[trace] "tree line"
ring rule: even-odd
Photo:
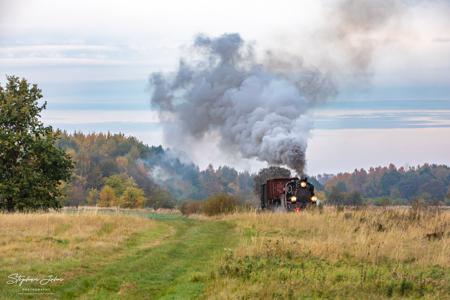
[[[432,205],[443,204],[450,205],[450,167],[445,165],[427,164],[411,167],[398,167],[390,163],[390,166],[371,168],[368,170],[363,169],[355,170],[351,173],[341,173],[328,179],[325,184],[325,189],[329,203],[355,205],[365,203],[363,202],[381,205],[398,204],[409,204],[414,201],[420,200]]]
[[[200,170],[194,163],[184,163],[168,150],[158,146],[147,146],[133,137],[129,137],[122,134],[100,133],[94,133],[86,134],[77,132],[72,134],[62,131],[56,145],[67,153],[75,164],[73,176],[63,187],[65,192],[64,205],[74,206],[85,205],[132,207],[174,208],[179,200],[191,199],[203,199],[215,194],[222,193],[247,198],[253,190],[253,176],[247,172],[238,172],[233,168],[222,166],[216,169],[211,165],[206,170]]]

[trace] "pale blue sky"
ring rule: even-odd
[[[135,135],[148,144],[165,144],[157,114],[151,110],[149,102],[150,94],[147,84],[149,74],[156,71],[172,71],[180,56],[188,47],[190,40],[198,33],[217,35],[227,32],[238,32],[258,48],[273,47],[298,52],[308,61],[315,63],[318,43],[314,33],[324,25],[327,8],[332,1],[266,1],[211,1],[194,0],[188,1],[103,1],[0,0],[0,74],[14,74],[25,77],[41,87],[48,102],[48,109],[43,116],[46,123],[68,130],[122,132]],[[310,114],[315,123],[310,139],[308,151],[308,171],[312,174],[343,171],[393,162],[399,165],[413,165],[426,162],[450,164],[450,44],[450,12],[448,1],[419,1],[408,9],[402,19],[390,33],[390,41],[377,43],[368,77],[361,81],[347,74],[339,74],[340,92],[337,98],[314,109]],[[215,165],[228,164],[241,169],[255,170],[264,164],[221,153],[214,145],[200,145],[191,154],[191,158],[202,167],[211,162]],[[210,147],[207,155],[203,154],[205,147]]]

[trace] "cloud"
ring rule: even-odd
[[[424,109],[390,109],[368,110],[361,110],[318,110],[313,114],[315,122],[315,127],[319,129],[333,130],[346,129],[374,129],[387,128],[391,129],[406,128],[450,128],[450,110],[446,109],[437,110],[435,109],[430,110]]]
[[[88,44],[33,44],[29,45],[8,45],[0,46],[0,64],[3,66],[29,66],[29,67],[46,65],[51,66],[57,65],[98,66],[113,66],[128,65],[133,63],[138,64],[146,64],[146,61],[136,61],[133,53],[126,48],[108,45]]]
[[[31,67],[40,66],[130,66],[128,67],[137,66],[142,66],[144,65],[151,66],[150,62],[135,60],[136,61],[120,60],[111,59],[93,58],[65,57],[28,57],[24,58],[0,58],[0,63],[3,67],[10,66],[18,67],[19,66]]]
[[[150,110],[132,111],[121,110],[115,111],[103,111],[94,110],[90,111],[82,110],[47,110],[42,113],[43,120],[48,123],[71,124],[96,123],[112,122],[123,123],[129,122],[136,123],[160,123],[160,118],[158,113]]]
[[[33,53],[40,52],[38,53],[59,52],[71,51],[88,52],[96,52],[101,51],[103,52],[118,51],[121,49],[119,47],[104,45],[77,44],[76,44],[36,44],[32,45],[20,45],[4,46],[0,46],[0,54],[22,54]]]

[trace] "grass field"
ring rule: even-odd
[[[0,278],[0,299],[199,299],[284,299],[317,298],[365,299],[402,298],[450,299],[450,212],[424,210],[390,209],[376,209],[339,211],[328,209],[322,212],[316,211],[297,214],[242,213],[212,218],[199,216],[190,218],[171,214],[134,213],[130,215],[120,214],[22,214],[0,215]],[[53,275],[63,280],[42,285],[38,282],[29,282],[8,284],[9,276],[14,273],[40,279]]]
[[[323,213],[317,212],[298,214],[237,214],[224,218],[237,225],[240,238],[240,242],[237,248],[229,251],[224,255],[217,277],[209,287],[207,293],[209,298],[224,299],[267,299],[332,298],[348,299],[415,298],[450,299],[450,213],[437,211],[396,209],[371,209],[339,212],[333,209],[329,209]]]

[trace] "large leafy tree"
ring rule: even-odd
[[[54,144],[59,134],[53,131],[52,126],[45,126],[40,120],[40,114],[46,107],[46,103],[38,103],[42,96],[41,90],[35,85],[31,85],[24,79],[13,76],[7,76],[7,82],[5,87],[0,86],[0,210],[11,212],[16,210],[21,211],[55,208],[61,207],[60,198],[62,191],[60,187],[61,182],[69,180],[72,172],[73,164],[68,155]]]

